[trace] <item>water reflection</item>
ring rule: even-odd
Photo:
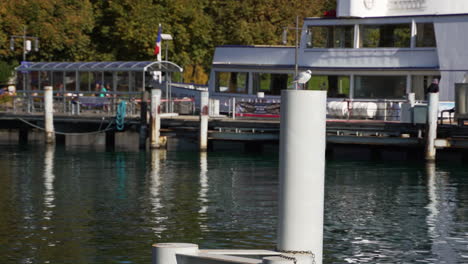
[[[459,263],[459,260],[455,251],[453,250],[452,241],[450,241],[450,235],[453,225],[453,204],[451,201],[456,201],[456,189],[448,187],[449,176],[447,173],[441,172],[436,172],[436,167],[435,163],[427,163],[426,165],[427,183],[429,202],[426,208],[428,209],[429,213],[426,218],[428,231],[428,234],[432,241],[431,250],[432,254],[439,260],[438,263]]]
[[[200,186],[199,193],[200,208],[198,212],[201,214],[205,214],[207,211],[208,207],[207,203],[208,203],[207,195],[208,189],[208,179],[207,175],[208,169],[207,152],[200,152],[200,177],[199,182]]]
[[[275,247],[277,213],[278,165],[277,155],[251,155],[243,153],[212,152],[208,153],[156,150],[149,152],[97,152],[93,149],[77,149],[47,148],[41,146],[35,149],[4,148],[0,153],[0,253],[2,264],[31,263],[151,263],[151,254],[147,247],[152,243],[173,241],[197,243],[202,248],[228,248],[271,249]],[[327,162],[324,240],[324,263],[468,263],[468,178],[464,167],[426,166],[422,164],[404,164],[340,162]]]
[[[44,181],[44,206],[43,215],[44,213],[43,219],[47,220],[51,220],[51,216],[53,212],[52,210],[55,206],[54,202],[55,198],[54,189],[54,184],[55,176],[53,171],[54,169],[54,162],[55,146],[48,145],[45,150],[44,161],[44,171],[43,175]],[[47,229],[47,226],[42,228]]]
[[[116,165],[115,163],[117,177],[118,181],[117,190],[117,195],[119,199],[126,199],[127,195],[126,193],[127,191],[126,185],[127,185],[126,163],[125,153],[118,152],[116,158]]]
[[[149,196],[151,211],[153,215],[152,220],[152,226],[151,228],[156,236],[159,237],[161,232],[165,231],[167,228],[163,222],[166,218],[161,211],[163,207],[162,202],[161,173],[161,169],[164,165],[164,161],[166,160],[167,156],[166,150],[160,149],[152,149],[150,158],[151,160],[150,164],[149,177]]]

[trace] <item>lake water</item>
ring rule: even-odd
[[[107,152],[86,147],[58,146],[52,149],[39,145],[20,146],[4,143],[0,148],[0,263],[151,263],[151,244],[158,242],[186,242],[199,244],[201,248],[275,249],[277,217],[278,153],[274,151],[250,154],[240,151],[219,151],[202,154],[192,150],[139,152],[131,150]],[[327,161],[326,178],[324,245],[324,263],[468,263],[468,180],[467,167],[460,163],[427,166],[423,163],[342,161]]]

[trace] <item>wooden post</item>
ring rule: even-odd
[[[206,91],[202,91],[200,97],[201,95],[200,106],[200,126],[199,143],[200,151],[206,151],[207,149],[208,135],[208,131],[209,109],[209,93]]]
[[[437,136],[437,127],[438,113],[439,97],[439,93],[428,93],[428,114],[426,130],[426,152],[425,157],[426,161],[434,162],[436,158],[435,140]]]
[[[53,144],[55,141],[55,136],[53,120],[53,90],[52,86],[45,86],[44,89],[44,108],[45,130],[45,143],[48,144]]]
[[[145,91],[142,96],[141,106],[140,121],[139,141],[139,148],[142,149],[146,149],[147,128],[147,107],[148,93]]]
[[[150,139],[150,147],[153,149],[157,149],[161,147],[160,144],[160,128],[161,124],[160,117],[160,110],[161,94],[161,90],[159,89],[152,89],[151,92],[151,115],[150,126],[151,130]]]

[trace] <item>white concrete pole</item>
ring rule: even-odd
[[[426,132],[426,148],[425,159],[428,161],[435,161],[436,157],[435,140],[437,136],[437,125],[438,115],[439,97],[439,93],[428,93],[428,114]]]
[[[55,141],[55,136],[53,120],[53,90],[52,86],[45,86],[44,89],[44,109],[45,131],[45,143],[48,144],[53,144]]]
[[[232,99],[232,119],[234,120],[236,117],[236,99],[234,96]]]
[[[415,102],[415,93],[408,93],[407,96],[408,102],[412,108],[413,106],[414,108]]]
[[[198,254],[198,245],[194,244],[184,243],[159,243],[153,245],[152,250],[152,264],[177,264],[176,254]]]
[[[200,97],[200,126],[199,143],[200,151],[205,151],[207,150],[208,140],[208,131],[209,109],[209,93],[206,91],[202,91]]]
[[[308,252],[313,254],[316,264],[322,264],[323,230],[324,198],[324,181],[326,134],[326,91],[298,90],[283,90],[281,98],[281,122],[280,139],[279,200],[278,250],[283,252],[297,254]]]
[[[151,116],[150,120],[151,124],[150,125],[151,129],[150,140],[150,146],[153,150],[154,149],[160,148],[160,144],[159,140],[160,136],[160,128],[161,124],[160,113],[161,93],[161,89],[152,89],[151,92]]]

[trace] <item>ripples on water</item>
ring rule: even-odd
[[[115,152],[97,152],[84,148],[47,148],[39,146],[21,147],[2,144],[0,153],[0,254],[2,263],[150,263],[152,242],[195,242],[202,248],[219,248],[274,249],[276,235],[278,167],[277,153],[250,154],[231,152],[211,152],[205,155],[192,151]],[[326,184],[324,263],[468,263],[468,177],[462,165],[430,167],[423,164],[350,162],[331,161],[327,163]]]

